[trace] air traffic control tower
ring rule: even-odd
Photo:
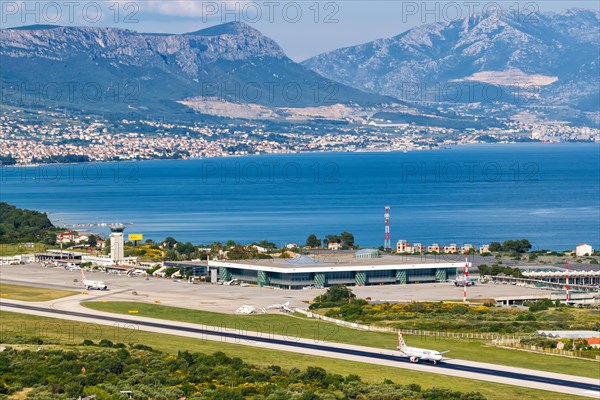
[[[124,231],[125,227],[121,224],[111,224],[110,227],[111,234],[110,235],[110,254],[113,265],[116,265],[120,263],[124,260]]]

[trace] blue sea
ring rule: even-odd
[[[322,153],[250,156],[196,160],[166,160],[2,168],[0,199],[20,207],[45,211],[58,224],[132,222],[125,232],[144,234],[144,238],[159,240],[169,236],[199,244],[232,239],[244,243],[266,239],[281,244],[292,242],[303,243],[310,232],[319,236],[346,231],[352,232],[358,244],[364,246],[382,246],[384,233],[384,207],[389,204],[392,244],[401,239],[429,244],[466,243],[477,245],[510,239],[528,238],[536,249],[566,250],[584,242],[600,248],[600,146],[596,144],[534,144],[479,145],[460,146],[431,151],[375,153]],[[90,228],[108,234],[108,228]]]

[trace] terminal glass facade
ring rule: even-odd
[[[310,286],[319,287],[327,287],[335,285],[343,285],[354,286],[390,284],[425,283],[429,282],[444,281],[448,275],[448,268],[435,268],[364,271],[344,271],[308,272],[292,272],[288,273],[261,271],[239,268],[219,267],[219,276],[224,280],[236,279],[241,282],[245,282],[262,286],[270,286],[288,289],[299,289]],[[449,270],[454,271],[454,267]]]
[[[202,265],[188,264],[184,262],[173,262],[165,261],[164,264],[166,267],[170,267],[179,268],[182,276],[188,276],[188,274],[192,276],[204,276],[208,273],[207,267]]]
[[[417,270],[407,270],[407,283],[436,282],[436,269],[419,269]]]
[[[311,286],[314,284],[314,274],[310,273],[295,273],[291,274],[277,273],[267,273],[270,277],[270,282],[272,286],[285,287],[289,288],[294,289]]]
[[[396,281],[396,270],[383,270],[379,271],[371,271],[367,272],[367,284],[393,283],[397,282]]]
[[[258,272],[260,272],[256,270],[240,269],[235,269],[228,269],[231,274],[231,279],[236,279],[240,281],[251,283],[258,283]]]

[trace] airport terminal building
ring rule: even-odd
[[[235,261],[209,261],[208,265],[211,270],[217,269],[219,279],[224,282],[235,280],[252,284],[289,289],[300,289],[308,287],[326,287],[337,285],[363,286],[368,285],[399,284],[442,282],[455,275],[457,268],[463,268],[465,263],[429,262],[421,262],[417,259],[412,259],[407,262],[402,263],[402,258],[395,256],[386,256],[374,258],[355,256],[351,257],[334,257],[320,260],[306,256],[301,256],[291,259],[251,260]]]

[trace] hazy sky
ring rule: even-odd
[[[0,0],[0,23],[2,27],[42,24],[103,26],[119,27],[143,32],[182,33],[194,31],[225,22],[240,20],[248,23],[276,41],[292,59],[299,61],[323,52],[398,34],[413,26],[425,23],[458,19],[474,12],[491,11],[501,4],[514,18],[533,19],[536,11],[558,11],[571,7],[585,8],[599,10],[599,1],[554,1],[550,0],[533,2],[525,1],[382,1],[354,0],[332,1],[301,0],[297,1],[274,1],[222,0],[213,1],[179,0],[34,0],[16,1]]]

